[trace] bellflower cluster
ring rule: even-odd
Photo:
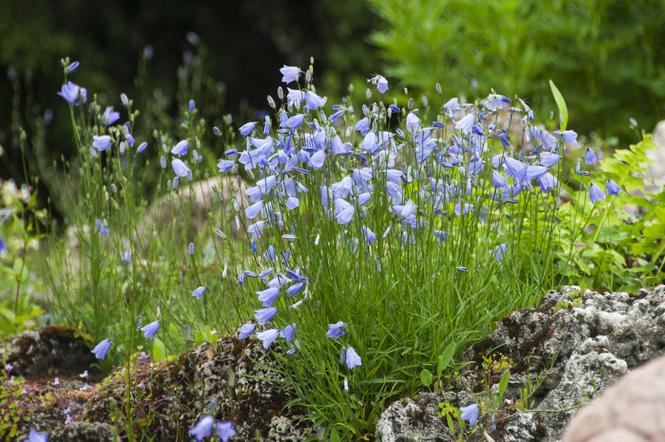
[[[264,267],[240,272],[236,279],[241,286],[257,276],[261,285],[254,290],[259,305],[255,312],[255,320],[246,323],[237,330],[239,340],[255,335],[267,350],[281,337],[290,342],[296,328],[269,327],[283,309],[296,308],[307,300],[307,279],[292,267],[298,260],[299,228],[303,221],[300,210],[306,200],[308,210],[319,210],[329,222],[337,245],[375,260],[377,273],[382,271],[379,242],[395,236],[405,249],[425,240],[426,234],[440,244],[450,242],[453,226],[470,216],[479,223],[496,223],[486,247],[486,256],[502,266],[512,252],[509,229],[502,230],[498,214],[524,199],[545,198],[552,202],[564,145],[577,145],[577,134],[571,130],[551,132],[533,124],[533,111],[522,99],[516,102],[503,95],[491,93],[477,107],[453,97],[444,102],[435,122],[427,123],[418,109],[377,102],[362,106],[362,115],[356,115],[349,105],[334,105],[329,115],[325,109],[327,98],[317,94],[310,83],[311,71],[306,71],[304,87],[280,89],[281,108],[269,99],[275,111],[275,120],[251,121],[239,126],[243,148],[228,148],[217,167],[224,174],[243,168],[257,179],[234,203],[247,222],[246,230],[252,251]],[[350,369],[363,364],[353,346],[344,345],[340,361]],[[294,65],[280,68],[283,82],[290,86],[300,81],[303,71]],[[326,336],[338,341],[346,332],[346,322],[329,324]],[[388,80],[380,74],[367,80],[382,94],[388,91]],[[404,127],[392,129],[386,122],[395,114],[403,115]],[[176,158],[172,163],[179,177],[190,173]],[[457,263],[454,268],[463,273],[468,272],[467,263]],[[308,233],[316,248],[321,234]],[[601,195],[593,190],[592,201]],[[378,215],[379,209],[389,216]],[[183,154],[174,148],[173,154]]]

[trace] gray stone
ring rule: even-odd
[[[482,405],[485,413],[481,418],[481,427],[495,440],[523,440],[558,441],[566,424],[579,408],[610,387],[631,369],[665,353],[665,285],[649,290],[641,290],[637,294],[584,292],[572,286],[547,294],[538,307],[514,312],[497,325],[495,332],[466,352],[463,357],[468,364],[443,393],[420,393],[414,398],[396,402],[384,411],[376,428],[377,435],[386,441],[411,440],[447,440],[448,432],[441,419],[436,416],[438,403],[445,398],[457,397],[457,401],[450,401],[458,406],[468,405],[468,392]],[[511,383],[498,410],[493,410],[485,391],[495,391],[501,373],[487,373],[482,370],[483,357],[491,355],[495,361],[503,357],[511,361]],[[528,414],[515,409],[520,389],[529,381],[538,385],[532,397],[534,405]],[[467,441],[488,440],[480,431],[468,431]]]
[[[94,422],[74,422],[60,427],[52,431],[49,435],[49,442],[114,442],[119,440],[113,428],[109,424]]]
[[[376,428],[375,440],[386,442],[414,442],[418,441],[429,442],[447,442],[456,440],[450,435],[444,420],[437,416],[439,409],[438,404],[444,399],[440,396],[432,393],[422,393],[415,399],[408,398],[391,404],[382,414]]]

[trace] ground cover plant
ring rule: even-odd
[[[84,66],[63,59],[64,82],[59,93],[70,116],[78,159],[70,165],[58,197],[69,228],[66,242],[53,235],[47,245],[45,271],[53,320],[73,325],[89,335],[101,367],[124,363],[143,351],[158,360],[173,356],[195,344],[216,341],[221,333],[232,333],[239,339],[258,339],[267,351],[274,351],[296,400],[332,438],[369,437],[386,402],[432,384],[454,369],[454,356],[491,331],[495,322],[514,310],[535,304],[552,287],[570,281],[610,287],[657,283],[663,272],[662,211],[656,210],[661,195],[632,195],[642,182],[619,168],[643,164],[650,139],[603,159],[600,150],[579,147],[576,133],[568,128],[567,106],[554,84],[550,85],[558,110],[556,119],[539,122],[525,100],[494,93],[471,103],[445,95],[438,86],[436,96],[416,102],[380,75],[370,77],[363,104],[346,97],[333,104],[315,88],[313,63],[305,69],[286,65],[281,69],[283,85],[266,101],[271,111],[261,119],[234,127],[231,117],[213,128],[199,112],[196,95],[182,102],[179,124],[163,127],[141,124],[142,111],[124,94],[111,103],[85,88]],[[229,423],[205,417],[191,429],[196,438],[217,429],[230,438]],[[623,210],[628,203],[647,209],[645,217]],[[127,419],[126,437],[132,437],[131,419]]]

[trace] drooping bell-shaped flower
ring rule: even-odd
[[[93,136],[93,140],[92,147],[96,149],[99,153],[107,150],[112,147],[112,140],[111,136],[107,135],[100,136]]]
[[[104,339],[98,343],[91,351],[99,361],[105,358],[111,346],[111,341],[108,339]]]
[[[234,437],[237,433],[231,421],[222,421],[216,423],[216,433],[218,438],[223,442],[227,442]]]
[[[78,106],[83,103],[86,103],[87,99],[87,90],[72,82],[67,83],[62,85],[60,90],[57,94],[62,97],[66,101],[76,106]]]
[[[257,124],[257,121],[254,121],[246,123],[239,128],[239,131],[242,136],[245,137],[249,136],[255,128]]]
[[[186,155],[188,151],[189,147],[189,141],[186,139],[178,142],[171,150],[171,154],[181,157]]]
[[[565,131],[555,131],[555,134],[561,138],[566,144],[570,144],[571,146],[575,146],[578,144],[577,141],[577,134],[575,131],[571,130],[567,130]]]
[[[157,321],[155,321],[148,324],[140,329],[143,333],[145,338],[153,340],[155,336],[160,327],[160,323]]]
[[[344,225],[348,224],[352,220],[355,210],[352,204],[341,198],[337,198],[334,200],[335,212],[335,218],[339,224]]]
[[[248,322],[248,323],[243,324],[238,330],[238,339],[243,340],[248,338],[254,331],[256,327],[254,324]]]
[[[279,295],[279,287],[270,287],[266,289],[261,291],[257,291],[258,299],[262,302],[264,307],[269,307],[275,302]]]
[[[104,111],[100,119],[102,124],[106,126],[110,126],[116,122],[120,119],[120,115],[118,111],[114,111],[113,107],[107,106]]]
[[[279,337],[280,337],[284,338],[289,344],[291,342],[294,336],[296,329],[296,324],[294,323],[286,326],[282,329],[279,332]]]
[[[348,369],[352,369],[358,366],[362,366],[361,358],[353,347],[349,346],[343,350],[341,359],[341,363],[345,364]]]
[[[277,338],[279,335],[279,330],[275,329],[271,329],[256,333],[256,337],[262,342],[263,349],[268,349]]]
[[[480,414],[480,408],[477,404],[473,403],[460,409],[461,413],[461,418],[469,423],[470,426],[473,427],[477,424]]]
[[[384,94],[389,88],[389,84],[386,78],[381,75],[378,75],[378,74],[368,80],[371,84],[375,85],[378,91],[382,94]]]
[[[326,334],[327,337],[334,339],[338,339],[342,337],[345,333],[347,325],[344,321],[339,321],[333,324],[329,324],[329,328]]]
[[[306,107],[311,110],[315,110],[320,107],[324,106],[327,100],[327,97],[321,97],[313,92],[309,90],[305,92],[304,98],[306,103]]]
[[[171,164],[176,176],[181,177],[186,177],[191,179],[192,175],[192,172],[182,160],[176,158],[172,160]]]
[[[201,419],[189,430],[189,434],[191,434],[197,441],[201,441],[212,434],[213,427],[215,422],[213,416],[206,416]]]
[[[455,129],[460,130],[466,135],[469,135],[472,131],[476,118],[474,114],[470,113],[465,116],[461,119],[455,123]]]
[[[609,179],[606,184],[606,188],[607,194],[618,196],[620,189],[616,182],[611,179]]]
[[[462,109],[459,103],[459,99],[457,98],[452,98],[446,102],[442,107],[446,112],[447,116],[450,118],[454,118],[456,112],[460,111]]]
[[[288,84],[293,82],[297,82],[301,74],[300,68],[293,66],[282,65],[284,66],[279,70],[282,75],[282,82]]]
[[[192,293],[192,297],[196,297],[199,301],[201,299],[203,295],[206,291],[206,287],[204,286],[198,286]]]
[[[589,189],[589,196],[592,203],[594,204],[599,201],[604,201],[606,196],[604,191],[597,186],[596,184],[592,183],[591,182]]]
[[[255,311],[255,316],[257,320],[260,324],[264,324],[270,321],[275,315],[278,310],[274,307],[267,307],[265,308],[259,309]]]

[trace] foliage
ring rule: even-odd
[[[18,188],[13,181],[0,181],[0,319],[0,338],[5,338],[38,325],[38,319],[44,312],[33,300],[37,294],[43,296],[41,282],[31,271],[32,259],[37,252],[40,226],[45,221],[46,213],[36,208],[36,195],[26,186]]]
[[[375,32],[373,38],[388,65],[387,73],[422,91],[429,91],[438,81],[448,95],[461,93],[473,97],[494,87],[508,94],[520,94],[542,115],[551,110],[548,86],[544,79],[552,78],[568,100],[571,119],[582,133],[597,131],[605,136],[614,135],[628,136],[628,120],[633,116],[644,128],[651,128],[665,113],[665,0],[626,1],[622,0],[566,0],[550,2],[537,1],[503,0],[480,2],[473,0],[430,0],[407,2],[396,0],[370,0],[376,11],[386,21],[387,29]]]
[[[632,292],[640,288],[660,284],[665,280],[664,266],[665,240],[665,212],[662,205],[665,200],[665,189],[656,194],[644,193],[644,180],[645,166],[649,161],[646,152],[656,146],[647,134],[642,141],[625,149],[619,149],[600,161],[596,166],[592,166],[593,174],[591,180],[601,185],[612,179],[622,189],[618,196],[593,205],[589,204],[584,191],[578,192],[576,188],[587,189],[590,181],[588,177],[578,176],[566,187],[571,197],[570,202],[562,205],[558,212],[561,222],[556,232],[558,271],[570,283],[596,289],[621,290]]]
[[[110,352],[102,364],[131,360],[143,348],[151,349],[154,359],[163,359],[199,342],[214,342],[218,334],[238,330],[239,338],[255,337],[275,353],[297,399],[292,403],[310,411],[310,419],[325,426],[331,438],[368,437],[387,400],[410,393],[421,386],[436,387],[460,351],[492,330],[493,324],[512,310],[532,305],[563,278],[576,282],[592,276],[591,284],[636,284],[627,275],[646,271],[645,281],[655,281],[662,271],[662,244],[657,232],[658,212],[626,225],[624,205],[638,200],[646,206],[650,197],[628,194],[642,181],[620,171],[627,165],[639,172],[649,139],[596,164],[596,153],[587,151],[570,175],[577,133],[566,129],[568,107],[555,85],[551,88],[560,111],[559,130],[552,132],[534,123],[532,110],[522,101],[495,94],[473,104],[439,96],[419,102],[366,91],[366,104],[347,97],[332,106],[315,92],[313,65],[297,75],[297,89],[278,89],[277,99],[267,98],[272,111],[261,121],[251,121],[236,129],[230,116],[213,128],[203,109],[210,101],[191,99],[207,90],[195,58],[181,70],[180,114],[175,124],[157,108],[141,112],[137,104],[151,101],[121,97],[123,123],[103,120],[112,104],[98,94],[65,96],[78,153],[60,187],[59,204],[66,209],[70,243],[51,238],[46,268],[54,319],[83,328],[97,340],[111,340]],[[487,361],[486,369],[503,374],[499,394],[482,407],[487,413],[498,410],[509,379],[509,361]],[[610,178],[622,192],[588,203],[590,183],[609,186]],[[638,268],[616,259],[615,247],[632,247]],[[138,329],[158,320],[158,338]],[[66,82],[80,73],[62,63]],[[613,236],[612,229],[630,230],[630,237]],[[558,193],[564,188],[571,202],[562,204]],[[263,320],[261,307],[278,309]],[[202,220],[197,208],[202,203],[207,209]]]
[[[298,356],[284,359],[282,367],[301,405],[332,432],[359,437],[370,434],[386,400],[413,391],[422,382],[430,384],[450,366],[455,353],[491,330],[493,322],[515,308],[531,305],[555,283],[550,249],[557,199],[552,191],[557,181],[534,155],[518,160],[511,156],[526,147],[525,133],[547,134],[548,149],[559,152],[564,139],[532,127],[530,110],[524,105],[520,115],[507,111],[508,98],[491,94],[478,109],[423,100],[420,110],[413,109],[413,101],[389,104],[371,92],[360,116],[348,98],[334,107],[335,117],[317,109],[326,102],[313,92],[313,67],[309,66],[300,90],[279,93],[270,119],[242,127],[243,138],[227,123],[215,131],[225,153],[218,166],[223,173],[247,176],[253,184],[243,185],[238,177],[223,177],[209,204],[213,209],[201,228],[194,228],[191,208],[201,180],[211,175],[209,158],[216,154],[203,139],[211,132],[196,103],[187,103],[177,127],[141,130],[140,114],[130,98],[123,103],[128,116],[125,125],[99,123],[107,104],[91,94],[89,103],[70,96],[69,109],[80,157],[61,193],[75,241],[68,246],[51,242],[48,265],[53,316],[89,331],[96,340],[111,339],[110,360],[126,360],[148,341],[137,333],[137,324],[160,320],[159,338],[169,355],[178,352],[195,339],[208,340],[218,331],[232,331],[258,308],[255,295],[267,287],[289,292],[262,304],[278,306],[280,314],[263,326],[252,321],[245,326],[257,327],[259,337],[277,333],[286,338],[278,345]],[[159,230],[147,227],[150,197],[141,182],[149,174],[173,218]],[[343,320],[342,339],[325,338],[327,326]],[[363,365],[340,364],[340,352],[350,358],[351,347]],[[151,136],[148,151],[136,148]],[[62,61],[66,77],[77,76],[67,71],[69,60]],[[185,141],[190,146],[187,153],[176,149]],[[197,300],[195,287],[207,288]],[[501,163],[509,155],[513,170]],[[507,172],[503,185],[494,181]]]
[[[2,369],[0,372],[0,437],[3,440],[19,440],[22,430],[31,420],[31,409],[24,404],[29,402],[30,398],[26,396],[22,381],[13,377],[9,379],[3,363]]]

